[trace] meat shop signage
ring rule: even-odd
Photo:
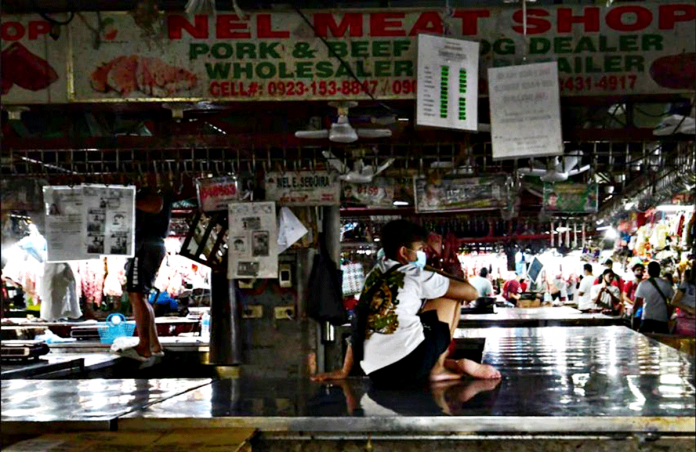
[[[526,62],[558,61],[560,95],[609,95],[693,92],[696,62],[694,36],[696,5],[687,2],[668,4],[619,4],[611,7],[581,6],[527,7],[527,37],[523,36],[523,12],[519,7],[456,9],[447,14],[442,10],[351,10],[341,13],[318,11],[306,13],[309,25],[296,12],[251,13],[246,21],[233,14],[191,17],[174,13],[164,17],[166,31],[159,39],[145,39],[130,15],[123,13],[102,14],[101,36],[96,47],[94,33],[84,23],[97,24],[96,14],[87,13],[69,25],[72,53],[66,58],[65,32],[54,42],[44,25],[29,25],[34,16],[5,16],[2,25],[3,51],[18,42],[52,66],[59,78],[47,86],[70,83],[69,101],[176,100],[288,100],[366,98],[365,90],[383,99],[415,99],[416,36],[420,33],[441,34],[480,42],[480,94],[487,95],[487,68],[520,64],[526,54]],[[74,77],[68,82],[60,77],[63,59],[67,59]],[[25,91],[17,90],[9,100],[13,103],[32,101]],[[53,76],[43,74],[34,88],[41,89]],[[30,38],[43,42],[43,47],[29,48]],[[42,66],[35,61],[28,66]],[[360,81],[352,79],[352,71]]]
[[[58,35],[51,36],[51,24],[37,15],[25,15],[21,16],[3,16],[0,25],[0,44],[2,48],[0,55],[0,72],[2,104],[45,104],[66,102],[68,81],[66,68],[68,40],[64,31]]]

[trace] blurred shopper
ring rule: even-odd
[[[488,269],[484,267],[479,271],[479,275],[474,277],[469,280],[469,282],[478,292],[479,297],[493,297],[493,288],[491,282],[488,278]]]
[[[696,303],[696,282],[693,276],[692,270],[687,269],[684,273],[681,283],[672,300],[672,306],[677,308],[675,334],[692,336],[693,338],[696,333],[696,319],[695,315]]]
[[[642,314],[642,310],[634,308],[635,300],[635,295],[639,284],[643,281],[645,266],[641,263],[637,263],[633,265],[632,270],[634,275],[633,279],[626,282],[623,287],[622,296],[622,300],[624,305],[625,311],[631,320],[631,326],[634,330],[639,328]]]
[[[594,284],[594,278],[592,273],[593,269],[591,264],[584,264],[584,277],[581,281],[578,290],[578,309],[581,311],[589,311],[596,308],[596,306],[593,301],[591,291]]]
[[[592,287],[592,300],[594,304],[606,311],[612,315],[619,315],[621,312],[621,294],[619,288],[614,284],[616,280],[616,276],[613,271],[609,269],[605,269],[602,275],[600,284],[597,284]]]
[[[668,303],[674,296],[674,292],[670,284],[666,280],[659,278],[661,267],[659,263],[653,261],[648,264],[648,279],[640,283],[636,291],[634,309],[642,307],[641,325],[639,331],[645,333],[654,333],[665,334],[669,333],[668,322],[669,318],[668,311]]]
[[[517,306],[520,299],[520,294],[522,293],[521,284],[520,284],[524,279],[521,274],[516,274],[515,278],[509,280],[503,285],[502,294],[503,298],[514,305]]]

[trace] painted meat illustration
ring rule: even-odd
[[[32,53],[21,43],[15,42],[3,50],[0,54],[0,66],[2,69],[2,93],[4,94],[9,91],[13,84],[27,90],[36,91],[44,89],[59,79],[56,72],[46,60]]]
[[[4,95],[8,93],[11,88],[13,84],[11,81],[4,79],[6,78],[2,78],[0,79],[1,85],[1,94]]]
[[[695,85],[696,73],[696,53],[691,52],[662,57],[654,61],[650,68],[650,73],[654,81],[659,85],[665,88],[687,90],[693,90]]]
[[[128,96],[136,90],[146,95],[161,97],[168,96],[180,91],[189,90],[195,87],[197,82],[196,75],[182,68],[170,65],[155,57],[145,57],[133,55],[117,57],[99,67],[92,73],[91,84],[94,90],[101,92],[117,91],[121,96]]]

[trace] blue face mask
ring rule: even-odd
[[[412,264],[418,268],[423,269],[426,265],[426,261],[427,259],[426,254],[424,251],[420,250],[419,251],[410,249],[408,250],[413,251],[416,253],[417,257],[416,261],[411,262]]]

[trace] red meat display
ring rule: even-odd
[[[36,91],[45,89],[59,78],[56,72],[47,61],[31,52],[24,46],[20,43],[16,42],[6,48],[1,52],[2,84],[3,93],[9,90],[14,83],[18,86],[27,90]]]

